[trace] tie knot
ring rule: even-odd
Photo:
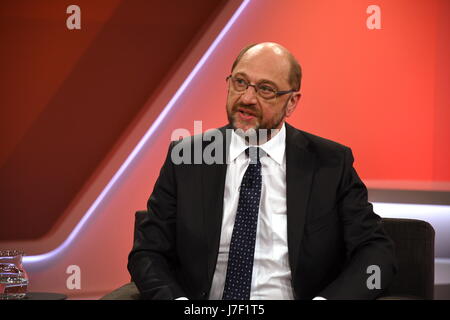
[[[263,151],[261,148],[257,147],[248,147],[245,151],[246,155],[250,158],[250,162],[251,164],[255,164],[259,163],[261,156],[263,156]]]

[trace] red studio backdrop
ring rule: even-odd
[[[284,45],[296,56],[303,68],[302,97],[296,111],[288,122],[298,128],[334,140],[351,147],[355,157],[355,167],[369,188],[450,191],[450,107],[450,2],[446,0],[279,0],[123,1],[7,1],[0,3],[0,215],[0,247],[22,248],[31,257],[61,249],[29,266],[30,288],[37,291],[59,291],[75,296],[99,295],[129,281],[126,265],[127,254],[131,248],[134,212],[144,208],[166,153],[173,129],[184,128],[194,134],[194,121],[202,121],[202,130],[225,125],[226,78],[234,59],[241,48],[251,43],[273,41]],[[73,292],[66,287],[67,269],[71,265],[78,265],[82,273],[82,288]],[[66,8],[74,3],[81,9],[80,29],[68,29]],[[150,128],[151,133],[139,149],[135,148]]]

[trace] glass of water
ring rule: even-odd
[[[25,297],[27,292],[28,282],[29,281],[28,276],[22,265],[22,259],[24,255],[23,251],[13,250],[0,250],[0,300],[11,299],[21,299]]]

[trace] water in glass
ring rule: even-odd
[[[28,278],[27,274],[24,269],[22,264],[23,252],[16,250],[0,250],[0,299],[21,299],[25,297],[27,292],[28,282]]]

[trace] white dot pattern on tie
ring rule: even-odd
[[[222,299],[227,300],[250,300],[251,282],[254,256],[258,216],[261,193],[262,178],[261,171],[261,165],[258,154],[259,148],[251,147],[255,150],[246,149],[246,153],[250,156],[251,160],[242,180],[240,191],[237,211],[230,244],[229,256],[224,290]]]

